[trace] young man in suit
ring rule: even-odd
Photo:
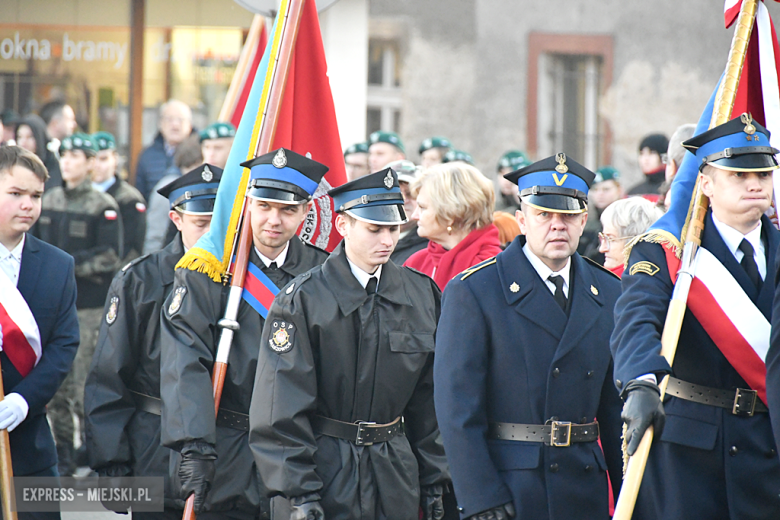
[[[626,401],[623,411],[628,455],[633,455],[646,429],[653,424],[655,442],[650,451],[633,519],[751,520],[780,518],[780,467],[764,392],[766,380],[763,356],[769,344],[774,289],[772,281],[778,265],[776,256],[780,235],[765,214],[773,199],[772,171],[778,168],[767,130],[744,114],[682,143],[687,150],[695,154],[702,174],[702,190],[712,205],[706,216],[695,267],[696,280],[691,286],[672,367],[660,354],[661,338],[679,264],[676,254],[680,245],[671,234],[658,231],[640,237],[631,250],[622,280],[623,292],[615,308],[615,330],[611,340],[615,363],[615,384]],[[670,377],[664,401],[660,402],[658,385],[666,375]]]
[[[5,297],[16,288],[27,306],[38,328],[40,349],[19,342],[7,334],[0,354],[5,399],[0,402],[0,427],[9,430],[14,476],[57,476],[57,453],[46,415],[45,407],[68,374],[79,344],[79,332],[76,308],[76,287],[73,258],[59,249],[27,234],[40,215],[44,183],[48,175],[43,164],[37,156],[16,146],[0,147],[0,275]],[[59,519],[60,515],[56,513],[20,513],[19,518]],[[29,349],[36,352],[31,358]]]

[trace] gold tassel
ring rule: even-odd
[[[214,255],[203,249],[199,248],[191,248],[177,263],[175,267],[177,269],[181,268],[206,274],[215,282],[219,283],[223,283],[225,276],[225,271],[221,263]]]
[[[656,243],[669,246],[674,248],[675,255],[678,259],[681,258],[683,248],[681,242],[670,232],[662,230],[650,230],[633,238],[624,248],[624,267],[627,268],[630,254],[633,248],[637,243],[641,242]]]

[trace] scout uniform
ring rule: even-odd
[[[207,274],[181,268],[175,271],[173,290],[163,307],[161,327],[161,351],[162,444],[172,449],[172,490],[180,489],[178,470],[182,452],[204,457],[216,457],[216,474],[206,497],[205,512],[236,518],[269,517],[269,504],[248,444],[248,416],[258,357],[258,343],[265,319],[243,298],[240,303],[236,320],[240,327],[233,340],[220,407],[219,418],[215,420],[211,376],[221,329],[217,324],[223,316],[230,287],[214,282]],[[250,169],[249,198],[294,205],[308,203],[328,167],[285,149],[280,149],[241,164]],[[264,263],[254,247],[250,255],[250,271],[257,270],[279,289],[295,277],[322,263],[328,254],[294,236],[290,239],[285,261]]]
[[[283,496],[297,506],[319,501],[326,519],[417,519],[422,498],[439,496],[450,479],[434,413],[432,378],[434,339],[439,311],[439,290],[429,277],[389,261],[373,276],[351,265],[342,242],[324,264],[295,279],[280,292],[271,309],[261,339],[259,361],[250,416],[250,443],[262,478],[270,494]],[[337,210],[362,221],[382,226],[397,225],[407,221],[396,174],[389,168],[330,190]]]
[[[507,518],[514,510],[518,518],[558,520],[608,518],[608,473],[616,496],[622,479],[620,448],[620,399],[612,384],[612,362],[608,340],[613,327],[613,307],[621,291],[618,279],[609,272],[574,253],[568,265],[568,290],[547,277],[553,272],[524,245],[524,237],[518,237],[499,255],[469,269],[449,282],[442,301],[442,314],[437,334],[434,373],[436,409],[462,518]],[[588,187],[594,174],[561,153],[506,175],[519,186],[522,203],[550,213],[578,214],[586,212]]]
[[[162,476],[165,482],[166,500],[166,517],[181,518],[181,511],[176,509],[169,481],[169,449],[160,445],[161,430],[160,371],[160,316],[163,304],[173,287],[175,265],[185,252],[180,232],[173,241],[160,251],[140,257],[127,265],[115,276],[107,297],[96,350],[85,387],[85,410],[87,449],[91,467],[101,475],[114,476]],[[172,209],[191,215],[211,215],[222,170],[211,165],[202,165],[157,191],[169,199]],[[133,512],[134,518],[145,518],[145,513]]]
[[[733,328],[715,333],[710,327],[717,305],[705,304],[705,312],[698,311],[701,298],[692,287],[672,368],[660,354],[661,338],[679,264],[674,251],[680,242],[650,231],[634,241],[623,277],[623,293],[615,308],[616,323],[612,339],[617,389],[630,396],[638,378],[652,373],[659,383],[667,373],[671,376],[663,405],[666,425],[651,449],[635,509],[634,519],[761,519],[780,518],[780,464],[765,403],[758,393],[765,382],[762,371],[752,386],[740,371],[741,362],[754,359],[763,364],[727,318],[716,320]],[[764,257],[765,271],[757,285],[740,262],[745,256],[731,238],[742,233],[714,220],[713,212],[707,212],[699,255],[707,255],[711,265],[720,265],[719,284],[730,284],[729,298],[752,316],[747,326],[759,340],[768,343],[774,291],[771,281],[778,268],[777,252],[780,234],[765,215],[755,235],[754,266]],[[776,170],[775,151],[769,144],[769,132],[743,115],[686,141],[682,146],[694,153],[702,168],[709,164],[726,171],[757,172]],[[725,354],[734,352],[733,365]]]
[[[103,184],[108,184],[107,189],[97,185],[93,185],[99,190],[110,195],[118,205],[123,227],[123,247],[124,255],[123,260],[124,264],[140,256],[143,251],[143,246],[146,229],[146,205],[142,195],[137,189],[118,176],[114,176]],[[116,152],[116,142],[114,136],[107,132],[97,132],[91,136],[98,152],[106,150]]]

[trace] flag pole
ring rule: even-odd
[[[683,319],[687,306],[688,293],[694,276],[694,264],[704,227],[704,222],[709,203],[708,197],[702,193],[701,185],[702,173],[697,178],[685,227],[682,232],[685,242],[683,248],[681,265],[668,310],[661,340],[661,353],[671,367],[675,356]],[[757,10],[758,0],[744,0],[740,12],[730,50],[725,74],[717,93],[710,125],[710,129],[730,120],[738,86]],[[651,425],[646,431],[634,455],[629,459],[623,483],[615,509],[613,520],[631,520],[653,439],[653,429]],[[659,384],[662,401],[665,394],[668,382],[668,376]]]
[[[261,118],[255,156],[265,154],[271,150],[288,74],[305,0],[282,0],[274,32],[281,35],[277,49],[272,47],[268,71],[264,79],[266,88],[261,99],[259,117]],[[252,232],[246,201],[242,210],[235,266],[224,316],[218,323],[222,329],[212,373],[213,394],[215,407],[215,417],[218,412],[227,368],[227,363],[234,334],[240,328],[236,319],[242,295],[252,242]],[[183,520],[195,520],[193,494],[186,501]]]
[[[17,520],[17,515],[15,505],[15,493],[9,435],[7,429],[2,429],[0,432],[0,497],[2,500],[2,508],[3,518],[11,520]],[[0,370],[0,401],[4,400],[2,373]]]
[[[249,29],[246,40],[240,54],[237,66],[218,117],[218,121],[229,121],[232,113],[235,109],[241,88],[245,84],[249,70],[249,66],[253,57],[253,51],[258,51],[257,47],[263,27],[265,23],[265,18],[259,14],[255,14]]]

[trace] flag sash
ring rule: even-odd
[[[6,355],[22,377],[26,377],[39,361],[42,354],[40,334],[37,323],[26,301],[16,286],[3,272],[0,276],[0,350],[5,351]]]
[[[694,267],[694,276],[687,301],[688,307],[726,359],[751,388],[757,392],[760,399],[766,404],[766,370],[765,361],[770,339],[770,323],[744,291],[740,285],[716,257],[705,248],[699,247]],[[674,283],[681,263],[670,245],[664,244],[669,271]]]
[[[244,287],[242,293],[242,298],[265,319],[276,295],[281,291],[271,279],[266,276],[254,263],[250,262],[248,264]]]

